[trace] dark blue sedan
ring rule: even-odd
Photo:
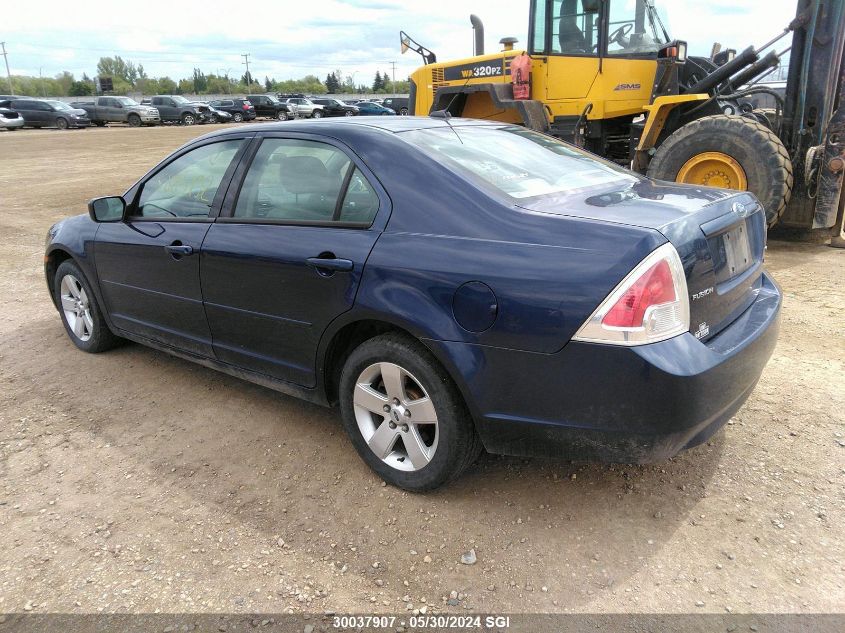
[[[766,215],[751,194],[650,181],[558,141],[517,126],[457,119],[393,117],[276,124],[223,130],[197,138],[168,157],[120,197],[99,198],[89,203],[89,215],[68,218],[49,229],[45,261],[47,284],[71,341],[83,351],[101,352],[127,338],[313,402],[340,407],[343,423],[361,457],[386,481],[410,490],[432,489],[458,476],[482,452],[635,462],[665,459],[706,440],[732,416],[750,395],[776,343],[782,293],[763,268]]]

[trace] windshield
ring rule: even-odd
[[[276,103],[280,103],[280,101],[275,96],[271,95],[266,95],[271,102]]]
[[[172,99],[175,103],[180,105],[183,104],[189,103],[188,99],[182,96],[173,96]]]
[[[514,199],[519,199],[591,189],[599,186],[633,184],[637,179],[617,166],[600,160],[574,147],[550,137],[516,126],[510,125],[504,127],[482,126],[439,127],[403,132],[401,136],[442,164],[493,187],[500,192]]]
[[[130,98],[126,97],[118,97],[117,100],[119,103],[125,106],[134,106],[139,105],[136,101]]]
[[[48,103],[56,109],[61,110],[73,110],[74,108],[63,102],[50,100],[46,102]]]

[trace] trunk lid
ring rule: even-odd
[[[690,332],[703,341],[716,335],[750,306],[760,286],[766,235],[765,212],[755,197],[749,193],[649,181],[644,179],[627,188],[575,193],[570,192],[562,196],[545,196],[519,202],[521,207],[533,212],[569,216],[654,229],[663,234],[677,250],[684,266],[689,295],[690,313]]]

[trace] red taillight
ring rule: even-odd
[[[246,104],[245,104],[241,107],[243,107],[243,110],[249,110],[251,106]]]
[[[605,316],[602,321],[604,325],[614,327],[637,327],[642,326],[646,310],[651,306],[672,302],[676,300],[673,278],[668,263],[665,259],[656,263],[649,269],[629,288],[625,292]]]

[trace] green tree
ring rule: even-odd
[[[178,86],[174,80],[167,76],[158,79],[158,94],[174,94],[178,91]]]
[[[208,84],[207,80],[205,76],[199,68],[193,68],[193,92],[196,94],[202,94],[206,92]]]
[[[379,71],[377,70],[372,86],[372,92],[377,93],[381,92],[384,87],[384,83],[381,75]]]
[[[274,85],[273,83],[268,76],[265,76],[264,83],[265,91],[269,93],[273,91],[273,87]]]
[[[338,76],[336,72],[328,73],[325,83],[326,91],[329,94],[336,94],[339,90],[340,86],[340,82]]]
[[[93,94],[93,86],[91,83],[83,81],[74,81],[71,85],[67,95],[72,96],[87,96]]]

